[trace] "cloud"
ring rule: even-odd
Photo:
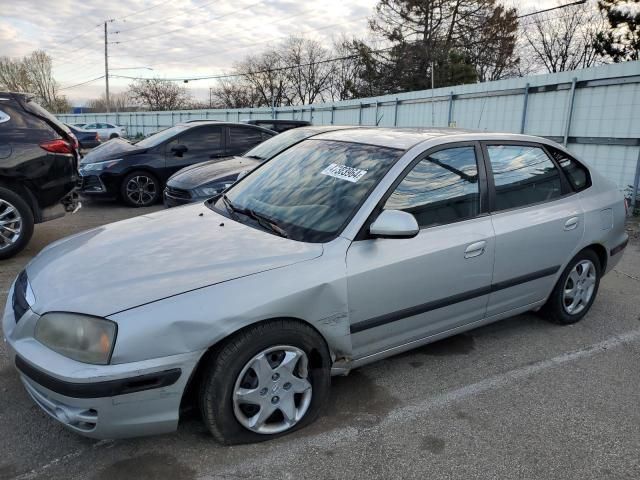
[[[330,46],[332,39],[344,34],[363,37],[367,35],[367,17],[372,15],[377,0],[315,0],[311,1],[289,0],[129,0],[125,2],[111,2],[100,0],[29,0],[8,2],[3,7],[3,20],[0,24],[0,55],[23,56],[36,49],[44,49],[54,58],[54,72],[58,81],[65,87],[104,75],[104,21],[109,19],[109,61],[112,75],[149,76],[179,78],[228,73],[237,61],[283,40],[292,34],[314,38]],[[71,99],[78,100],[98,96],[104,89],[104,80],[64,91]],[[200,81],[187,84],[200,97],[205,96],[211,81]],[[110,80],[113,91],[124,90],[130,80],[114,77]],[[555,0],[535,0],[539,9],[553,4]],[[123,68],[143,66],[154,69],[122,70]]]

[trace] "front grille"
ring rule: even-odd
[[[176,198],[185,199],[192,199],[191,194],[189,191],[181,189],[171,187],[167,186],[165,189],[165,193],[169,196]]]
[[[19,275],[16,281],[12,301],[13,310],[16,323],[19,321],[29,308],[29,305],[26,299],[26,296],[28,281],[27,275],[24,269]]]

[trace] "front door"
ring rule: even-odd
[[[472,142],[429,152],[411,166],[384,202],[384,209],[404,210],[414,215],[421,229],[416,237],[408,239],[367,238],[353,242],[347,253],[348,296],[354,358],[360,358],[483,319],[491,285],[494,256],[494,239],[492,223],[481,202],[486,186],[482,165],[478,163],[480,147]]]

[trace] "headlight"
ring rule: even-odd
[[[93,163],[81,164],[79,169],[84,172],[87,171],[94,171],[103,170],[108,168],[123,160],[121,159],[115,159],[111,160]]]
[[[210,196],[214,196],[221,192],[233,184],[233,182],[223,183],[215,184],[211,186],[196,188],[195,191],[197,197]]]
[[[104,365],[109,363],[114,346],[117,330],[117,324],[105,319],[71,313],[47,313],[38,320],[35,330],[35,338],[41,343],[64,356],[85,363]]]

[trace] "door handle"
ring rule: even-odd
[[[486,246],[486,241],[481,241],[468,245],[465,251],[465,258],[471,258],[476,257],[483,254]]]
[[[566,221],[564,226],[564,230],[567,231],[575,229],[578,225],[579,221],[579,217],[572,217]]]

